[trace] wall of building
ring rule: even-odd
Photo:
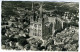
[[[39,21],[34,21],[30,23],[30,36],[40,36],[41,38],[42,34],[42,24],[41,20],[37,20]]]
[[[42,39],[47,40],[51,35],[52,37],[52,30],[53,24],[51,23],[50,22],[49,26],[45,26],[47,25],[43,22],[42,25]]]

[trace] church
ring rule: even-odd
[[[52,35],[52,29],[51,31],[52,27],[52,25],[49,21],[48,23],[48,18],[45,13],[45,15],[42,14],[42,4],[40,5],[39,12],[38,11],[34,11],[33,7],[33,3],[32,5],[32,16],[30,16],[30,31],[29,35],[35,37],[33,36],[39,37],[43,39],[47,38],[44,36],[51,35]]]
[[[31,11],[32,15],[30,17],[30,30],[29,35],[33,37],[36,37],[44,39],[44,40],[49,38],[50,36],[54,36],[53,35],[55,31],[56,30],[64,28],[63,27],[63,22],[60,21],[56,18],[58,17],[49,17],[45,14],[43,14],[42,3],[40,3],[40,7],[38,11],[36,11],[35,12],[34,7],[32,2],[32,13]],[[58,20],[59,22],[57,24],[57,22]],[[59,23],[59,28],[58,26]],[[57,26],[56,27],[56,25],[57,25]],[[56,21],[56,20],[57,20],[57,21]]]

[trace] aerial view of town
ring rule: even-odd
[[[1,48],[4,50],[23,50],[40,51],[78,51],[79,45],[78,43],[79,39],[79,3],[77,2],[57,2],[41,1],[2,1],[1,6],[1,11],[2,9],[1,14]]]

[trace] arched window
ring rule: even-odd
[[[33,23],[29,23],[32,25],[33,25]]]
[[[41,33],[41,30],[38,30],[39,33],[38,33],[40,37]]]
[[[34,35],[37,36],[37,32],[36,34],[37,30],[35,28],[34,33]]]
[[[37,27],[37,24],[34,24],[34,27]]]
[[[34,31],[37,32],[36,28]]]
[[[39,27],[41,27],[41,24],[39,24]]]

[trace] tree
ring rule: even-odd
[[[24,46],[26,50],[29,50],[30,48],[30,44],[27,44]]]
[[[21,39],[18,41],[20,45],[24,46],[29,43],[27,41],[26,39],[25,39]]]
[[[3,27],[1,32],[3,36],[4,34],[5,36],[6,31],[5,27],[4,29]]]
[[[15,27],[14,22],[13,24],[12,22],[11,27]]]
[[[9,40],[10,41],[17,42],[17,38],[10,37]]]
[[[4,35],[2,35],[2,40],[6,40],[10,38],[9,37]]]
[[[9,39],[9,37],[4,35],[1,36],[2,40],[1,38],[2,44],[3,45],[5,45],[5,41]]]
[[[37,49],[41,50],[45,49],[45,46],[41,46]]]
[[[27,34],[25,38],[30,38],[29,34],[28,36]]]

